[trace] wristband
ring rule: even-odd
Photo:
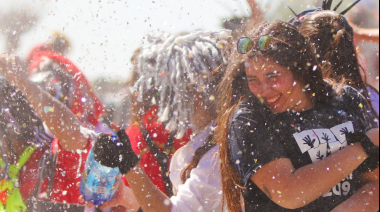
[[[365,133],[357,132],[355,133],[350,133],[347,135],[347,139],[348,145],[350,145],[354,143],[360,142],[365,151],[368,156],[368,157],[357,169],[362,173],[366,173],[370,172],[379,167],[379,147],[376,146]]]
[[[119,166],[118,164],[119,169],[122,174],[125,174],[132,170],[139,162],[140,158],[136,155],[132,148],[129,137],[128,136],[125,131],[125,129],[122,129],[117,132],[118,137],[120,142],[116,144],[120,147],[119,150]]]

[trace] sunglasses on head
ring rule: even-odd
[[[336,5],[334,9],[332,9],[332,6],[333,0],[323,0],[323,2],[322,7],[308,9],[298,14],[291,8],[289,6],[289,8],[295,16],[295,17],[290,20],[289,23],[291,23],[297,27],[301,27],[300,26],[306,18],[307,16],[311,15],[316,12],[327,10],[337,11],[340,6],[342,5],[343,1],[344,0],[342,0]],[[339,14],[344,15],[359,3],[362,0],[357,0],[353,3],[346,9]]]
[[[288,22],[290,23],[296,26],[296,27],[300,27],[300,26],[306,18],[316,12],[323,11],[323,9],[321,8],[312,8],[314,9],[309,9],[302,12],[297,15]]]
[[[253,45],[253,41],[250,38],[246,37],[241,38],[238,42],[237,47],[238,52],[242,54],[246,54],[250,51],[257,52],[259,51],[264,52],[271,50],[276,50],[277,48],[278,43],[283,43],[289,46],[293,47],[292,45],[274,37],[271,35],[264,35],[260,37],[255,45]]]

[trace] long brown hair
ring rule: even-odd
[[[309,42],[293,25],[279,21],[269,24],[265,24],[260,27],[254,32],[247,33],[247,37],[251,38],[254,44],[264,35],[271,35],[282,42],[276,43],[277,48],[266,52],[254,52],[252,51],[247,54],[243,55],[235,51],[231,57],[225,76],[220,84],[219,105],[221,111],[218,116],[218,126],[215,132],[215,139],[220,147],[221,167],[221,173],[223,186],[224,202],[227,202],[228,211],[235,212],[242,212],[240,200],[242,187],[240,178],[231,161],[231,155],[229,149],[229,142],[228,138],[229,132],[229,125],[232,117],[240,103],[244,101],[250,101],[251,97],[255,98],[249,89],[245,71],[245,62],[249,60],[256,59],[260,57],[269,58],[283,67],[291,70],[296,80],[303,82],[306,86],[305,91],[309,93],[313,100],[314,104],[322,104],[329,100],[328,96],[332,96],[333,88],[323,81],[322,73],[316,59],[315,51]]]
[[[324,77],[332,79],[336,81],[343,82],[357,89],[366,99],[372,110],[375,111],[371,103],[368,90],[367,88],[366,77],[364,70],[360,65],[358,61],[358,56],[353,42],[354,36],[354,31],[344,16],[334,11],[324,10],[310,15],[304,20],[299,29],[304,36],[310,39],[316,50],[318,62],[323,68]],[[379,118],[377,114],[375,115]]]

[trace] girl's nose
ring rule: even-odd
[[[271,85],[270,87],[267,83],[261,83],[259,89],[259,94],[263,97],[264,97],[268,94],[271,89]]]

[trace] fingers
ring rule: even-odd
[[[118,131],[121,129],[121,126],[116,124],[112,122],[111,124],[110,124],[112,129],[117,132]]]
[[[80,202],[84,203],[85,201],[83,195],[80,195],[78,199]]]
[[[111,204],[108,202],[106,202],[100,206],[99,205],[99,209],[103,210],[107,208],[107,207],[111,207]]]
[[[94,206],[93,202],[89,201],[91,202],[89,202],[85,205],[89,208],[95,207]]]

